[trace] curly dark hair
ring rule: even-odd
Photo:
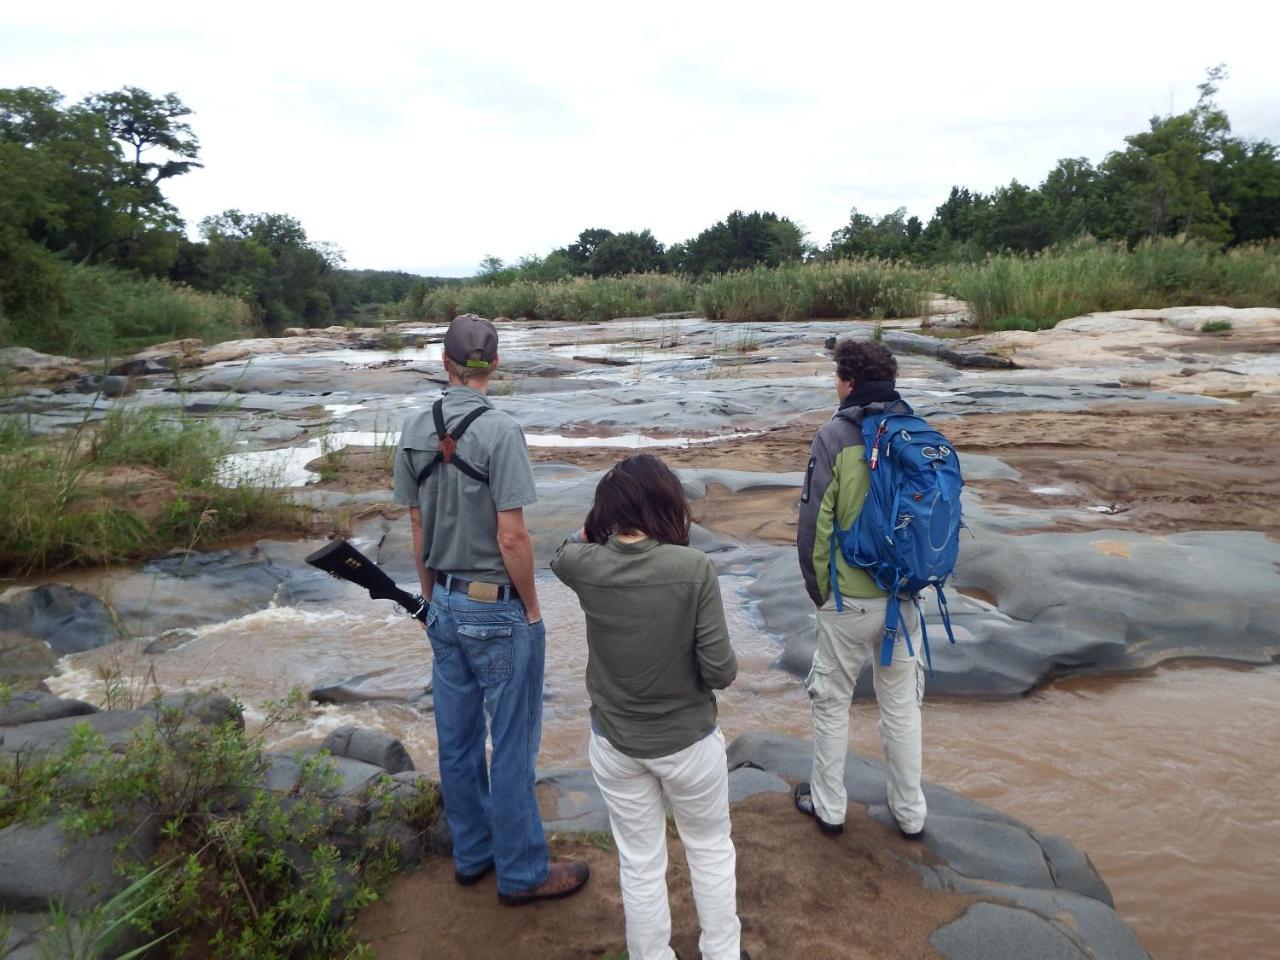
[[[897,361],[890,351],[881,343],[870,340],[843,339],[837,343],[834,353],[838,377],[847,382],[890,381],[895,380],[897,375]]]

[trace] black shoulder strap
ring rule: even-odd
[[[484,405],[478,407],[469,412],[452,431],[448,430],[443,414],[443,399],[439,399],[431,408],[438,442],[448,436],[455,443],[461,439],[467,430],[477,419],[491,408]],[[488,483],[488,477],[473,467],[455,452],[448,462],[455,466],[465,474],[482,483]],[[417,482],[419,486],[429,477],[434,467],[444,459],[444,452],[437,452],[433,458],[418,475]]]
[[[447,428],[443,413],[443,397],[434,403],[432,409],[433,419],[437,438],[443,438],[447,432]]]
[[[456,442],[460,440],[473,422],[490,409],[488,406],[479,406],[467,414],[450,433]]]

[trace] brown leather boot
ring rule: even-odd
[[[578,892],[588,881],[591,871],[585,862],[570,861],[559,863],[552,863],[547,880],[537,888],[518,893],[508,894],[499,894],[500,901],[506,906],[518,906],[541,900],[550,900],[563,898]]]

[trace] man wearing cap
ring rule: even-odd
[[[468,313],[453,320],[445,337],[443,358],[449,384],[433,407],[405,420],[395,464],[394,501],[409,506],[416,563],[424,596],[431,597],[426,628],[433,650],[433,691],[444,814],[452,835],[456,881],[469,887],[496,868],[499,900],[512,906],[574,894],[590,875],[585,862],[551,863],[535,795],[535,760],[540,747],[545,636],[534,580],[534,554],[522,509],[537,501],[532,470],[522,430],[509,415],[494,408],[486,395],[491,374],[498,364],[498,336],[492,322]],[[486,764],[486,716],[493,757]]]

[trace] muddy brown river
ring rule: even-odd
[[[1280,738],[1280,668],[1242,669],[1200,663],[1169,666],[1141,676],[1059,681],[1019,700],[925,702],[925,771],[927,778],[1006,811],[1044,830],[1066,835],[1091,856],[1112,888],[1119,909],[1159,960],[1189,960],[1201,957],[1279,957],[1280,865],[1273,852],[1280,833],[1280,756],[1273,746]],[[195,641],[155,658],[131,642],[75,656],[48,685],[59,694],[101,699],[101,669],[121,670],[141,690],[148,675],[164,689],[223,687],[246,703],[250,725],[261,722],[260,703],[339,678],[384,670],[397,692],[418,673],[424,685],[430,674],[430,648],[419,628],[389,607],[352,593],[339,610],[321,613],[280,606],[200,629]],[[724,577],[721,584],[742,669],[738,681],[721,699],[721,722],[728,739],[752,728],[808,735],[808,704],[798,680],[772,667],[779,641],[761,629],[740,578]],[[587,703],[583,682],[586,654],[582,617],[572,594],[553,580],[542,580],[539,587],[549,632],[542,766],[586,766]],[[384,730],[402,738],[420,769],[436,769],[434,726],[430,715],[391,701],[308,708],[305,722],[268,732],[273,744],[282,747],[313,745],[335,726],[354,722]],[[850,746],[878,757],[874,703],[855,704]]]

